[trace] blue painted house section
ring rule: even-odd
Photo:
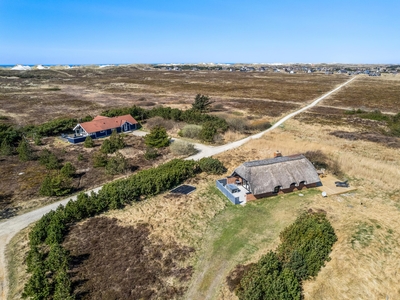
[[[239,197],[236,196],[231,192],[230,187],[231,189],[230,185],[227,185],[227,179],[220,179],[216,181],[216,185],[219,190],[234,204],[239,204],[241,203]],[[236,192],[236,191],[237,190],[233,191]]]
[[[69,142],[74,144],[82,142],[89,136],[90,136],[94,139],[110,136],[113,130],[117,131],[118,133],[122,132],[126,132],[138,129],[138,122],[130,115],[123,115],[125,116],[112,117],[112,118],[101,116],[97,116],[91,121],[77,124],[74,128],[75,133],[73,137],[66,137]]]

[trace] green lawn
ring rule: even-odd
[[[317,189],[301,191],[302,197],[298,196],[300,192],[249,202],[245,206],[229,204],[221,213],[217,215],[211,223],[205,236],[199,256],[192,284],[188,294],[188,298],[203,299],[212,299],[217,296],[219,288],[223,285],[230,270],[239,263],[248,263],[256,260],[270,249],[274,249],[279,241],[279,233],[287,226],[291,224],[307,205],[309,199],[319,193]],[[220,194],[220,197],[225,197],[215,189],[210,189],[210,192]]]

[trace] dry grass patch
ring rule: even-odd
[[[31,226],[29,226],[18,233],[13,237],[9,243],[6,248],[6,257],[8,276],[8,292],[7,299],[12,300],[18,299],[22,299],[22,294],[24,286],[30,276],[26,271],[26,266],[25,262],[27,254],[29,250],[29,237],[28,237]]]

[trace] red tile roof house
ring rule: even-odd
[[[96,116],[92,121],[77,124],[73,129],[75,132],[74,137],[67,137],[68,141],[75,144],[76,143],[83,142],[87,136],[91,136],[94,139],[104,137],[111,135],[113,129],[119,132],[125,132],[138,129],[138,123],[132,116],[128,114],[123,116],[113,117]]]
[[[320,179],[318,174],[312,163],[303,155],[282,156],[278,151],[274,158],[247,162],[235,169],[231,176],[223,179],[217,180],[216,184],[218,189],[234,204],[239,204],[258,199],[296,191],[306,188],[316,187],[321,185]]]

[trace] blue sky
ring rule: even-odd
[[[132,1],[74,0],[69,1],[29,0],[0,0],[0,64],[76,64],[143,63],[250,62],[285,62],[400,63],[400,1],[379,0],[313,1],[305,0],[301,1],[283,0],[267,1],[255,0],[239,1],[235,0],[169,1],[141,0]]]

